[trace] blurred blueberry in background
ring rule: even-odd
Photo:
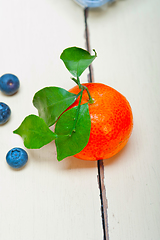
[[[94,8],[99,7],[107,3],[111,3],[115,1],[116,0],[75,0],[77,3],[86,8],[89,7],[90,8]]]

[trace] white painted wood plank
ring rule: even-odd
[[[66,89],[70,88],[75,85],[70,79],[70,74],[68,73],[59,57],[64,48],[75,45],[81,47],[85,47],[84,30],[84,20],[83,11],[75,2],[71,1],[31,0],[25,1],[15,0],[0,1],[0,31],[1,35],[0,42],[0,75],[9,72],[15,74],[19,77],[21,85],[19,92],[15,95],[11,97],[5,96],[0,91],[0,101],[7,103],[10,107],[12,111],[11,118],[7,124],[0,127],[0,239],[7,240],[45,240],[59,240],[63,239],[68,240],[79,240],[86,239],[95,240],[103,238],[99,192],[97,180],[97,169],[96,162],[87,162],[78,160],[72,157],[59,162],[56,159],[55,147],[53,143],[46,146],[39,150],[27,150],[29,156],[29,160],[25,168],[19,171],[15,171],[10,168],[5,161],[5,156],[10,149],[16,146],[24,148],[20,137],[11,132],[18,127],[26,115],[38,113],[32,104],[32,99],[35,92],[44,87],[53,85],[62,87]],[[87,81],[87,72],[82,77],[82,81]]]
[[[134,129],[130,140],[126,147],[116,156],[110,159],[104,161],[105,169],[105,183],[107,192],[109,219],[109,234],[111,240],[136,240],[134,239],[156,240],[160,240],[160,187],[159,189],[160,177],[159,171],[160,165],[160,157],[159,142],[160,130],[159,126],[160,114],[159,108],[160,104],[160,69],[159,65],[160,59],[160,2],[157,0],[148,1],[131,0],[129,1],[119,1],[114,5],[107,9],[92,10],[89,14],[89,23],[91,47],[96,49],[98,54],[98,58],[93,64],[95,81],[107,84],[113,87],[126,96],[132,106],[134,118]]]

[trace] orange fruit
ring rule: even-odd
[[[91,129],[89,141],[85,148],[74,156],[80,159],[93,161],[95,160],[106,159],[111,157],[118,153],[127,143],[131,134],[133,126],[133,117],[131,108],[129,103],[125,97],[120,93],[114,89],[106,85],[99,83],[86,83],[81,85],[87,86],[91,96],[94,100],[95,103],[89,104],[89,111],[91,119]],[[84,90],[82,98],[81,104],[87,103],[89,98],[86,90]],[[76,94],[80,92],[79,86],[76,86],[68,91]],[[79,97],[71,106],[70,108],[78,105]]]

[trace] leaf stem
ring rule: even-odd
[[[86,90],[88,94],[89,98],[89,103],[92,104],[94,103],[94,101],[90,94],[90,93],[87,87],[81,84],[80,81],[79,77],[77,75],[77,77],[76,81],[75,81],[81,90]]]
[[[80,81],[78,76],[76,80],[76,78],[71,78],[79,87],[81,90],[81,86]]]
[[[80,82],[80,80],[78,76],[77,75],[77,79],[73,78],[71,78],[79,87],[79,89],[83,90],[82,89],[87,91],[89,98],[89,103],[92,104],[94,103],[94,101],[90,94],[90,93],[87,87],[82,85]],[[76,95],[79,96],[79,95],[80,94]]]
[[[80,108],[82,97],[84,89],[82,88],[81,92],[80,93],[80,98],[77,110],[75,120],[74,118],[74,123],[72,131],[70,135],[71,137],[72,133],[75,133],[76,131],[76,124],[78,119]]]
[[[81,85],[79,77],[77,75],[77,83],[80,89],[81,89]]]
[[[92,104],[94,103],[94,101],[90,94],[90,93],[87,87],[86,86],[82,86],[84,90],[86,90],[88,94],[89,98],[89,103]]]

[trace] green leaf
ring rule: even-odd
[[[62,113],[77,99],[77,95],[74,94],[69,92],[62,88],[56,87],[46,87],[37,92],[34,96],[33,101],[34,106],[38,109],[38,113],[41,118],[45,121],[48,126],[50,126],[54,124]]]
[[[82,150],[87,144],[89,139],[91,126],[91,121],[87,102],[86,104],[81,105],[77,121],[76,123],[75,132],[73,132],[74,125],[78,107],[75,107],[65,112],[59,119],[57,123],[55,128],[55,132],[58,136],[55,141],[56,146],[57,150],[57,159],[60,161],[65,158],[76,154]]]
[[[65,49],[62,53],[60,57],[60,58],[64,63],[66,67],[69,71],[74,77],[79,77],[83,72],[92,62],[97,56],[97,55],[94,49],[95,55],[91,56],[89,52],[83,49],[75,47],[72,47]]]
[[[37,149],[47,144],[53,140],[57,138],[57,135],[49,129],[44,120],[39,117],[35,115],[28,115],[21,124],[19,128],[12,132],[19,135],[23,138],[25,147],[26,147],[29,149]]]

